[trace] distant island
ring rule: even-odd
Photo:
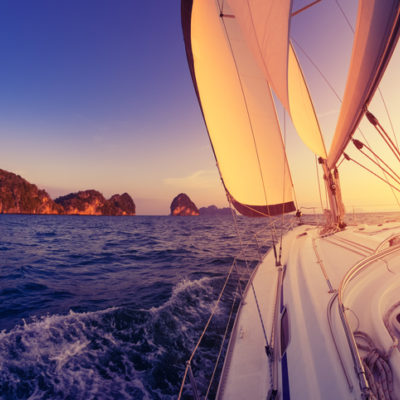
[[[182,194],[177,195],[173,200],[170,207],[171,213],[170,215],[175,216],[197,216],[199,215],[199,211],[195,204],[193,203],[189,197],[189,196],[184,193],[180,193]]]
[[[110,199],[105,199],[101,193],[95,190],[87,190],[69,194],[52,200],[45,190],[38,189],[36,185],[30,183],[20,176],[10,172],[0,169],[0,213],[15,214],[47,214],[70,215],[108,215],[112,216],[123,215],[135,215],[136,211],[134,202],[129,194],[125,193],[121,195],[117,194],[113,195]]]
[[[211,205],[207,207],[200,207],[199,212],[200,216],[232,216],[232,210],[228,207],[222,208],[218,208],[214,205]]]
[[[131,216],[136,214],[136,207],[134,201],[128,193],[116,194],[107,199],[99,191],[91,189],[68,194],[57,198],[54,201],[45,190],[39,188],[34,184],[30,183],[19,175],[0,169],[0,214],[41,214],[64,215],[93,215],[116,216]],[[186,193],[181,193],[172,200],[170,207],[170,216],[229,216],[233,213],[230,208],[218,208],[214,205],[198,208]]]
[[[225,215],[231,216],[232,212],[230,208],[217,208],[214,204],[207,207],[202,207],[198,209],[194,202],[190,199],[188,195],[184,193],[181,193],[173,199],[170,208],[171,212],[170,215],[175,216],[227,216]]]

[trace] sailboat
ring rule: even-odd
[[[294,194],[292,180],[276,108],[278,103],[283,107],[300,137],[316,156],[323,174],[329,206],[324,226],[299,225],[274,242],[255,269],[243,293],[230,338],[216,396],[222,399],[400,399],[400,226],[396,221],[374,225],[346,225],[338,170],[342,160],[349,160],[346,150],[351,141],[361,150],[374,152],[370,147],[353,138],[361,121],[367,119],[376,128],[391,151],[400,160],[399,150],[369,107],[392,56],[400,34],[400,2],[396,0],[360,0],[346,85],[331,147],[327,150],[304,74],[290,36],[291,17],[312,7],[317,7],[320,0],[311,2],[295,12],[291,0],[181,0],[182,26],[189,68],[223,185],[230,204],[243,215],[254,217],[270,217],[290,213],[301,214]],[[377,153],[369,156],[383,172],[383,179],[393,188],[399,187],[400,177]],[[179,398],[188,378],[194,398],[200,398],[189,358]]]

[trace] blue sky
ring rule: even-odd
[[[116,192],[129,192],[136,201],[139,213],[149,214],[167,213],[171,198],[185,189],[179,187],[180,180],[194,176],[201,176],[207,189],[220,191],[220,196],[211,200],[220,201],[223,196],[218,181],[209,185],[210,175],[215,182],[216,171],[192,86],[185,57],[180,21],[180,5],[178,1],[40,1],[9,1],[0,3],[0,47],[2,51],[2,64],[0,78],[1,168],[19,173],[30,181],[48,190],[52,196],[89,188],[98,189],[108,196]],[[202,205],[208,205],[206,192],[196,188],[194,195]]]
[[[52,197],[86,189],[97,189],[107,197],[115,193],[127,192],[134,198],[139,214],[168,214],[171,201],[179,192],[186,192],[199,207],[214,204],[226,207],[226,198],[219,180],[215,163],[188,70],[180,23],[180,0],[34,0],[5,0],[0,3],[0,46],[1,56],[0,81],[0,168],[20,174],[29,181],[48,191]],[[318,65],[325,68],[331,81],[339,91],[343,91],[346,67],[351,53],[352,35],[334,0],[326,0],[293,19],[291,32],[314,58]],[[289,125],[287,137],[288,154],[299,203],[306,206],[319,205],[314,157],[300,141]],[[304,55],[298,51],[322,127],[330,142],[340,104]],[[360,195],[362,188],[356,184],[364,180],[364,174],[344,181],[345,201],[348,206],[365,207],[370,198]],[[351,20],[355,22],[357,0],[339,0]],[[398,68],[394,66],[383,90],[391,97],[390,90],[399,79]],[[313,32],[319,29],[323,32],[330,46],[320,46],[320,37]],[[295,0],[294,10],[306,4],[307,0]],[[382,204],[394,203],[392,197],[384,197]],[[340,39],[338,47],[334,48],[333,39]],[[397,51],[394,57],[400,66],[400,56]],[[400,127],[400,118],[393,122]]]

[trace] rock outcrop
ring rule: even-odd
[[[68,214],[91,215],[135,215],[135,205],[131,197],[126,193],[121,195],[115,194],[108,200],[99,192],[95,190],[88,190],[70,194],[60,197],[53,201],[45,190],[38,189],[36,185],[30,183],[20,176],[10,172],[0,169],[0,213],[29,214]]]
[[[45,190],[38,189],[36,185],[30,183],[20,176],[10,172],[0,169],[0,213],[34,214],[61,214],[63,211],[62,207],[54,202],[50,197]]]
[[[199,211],[195,204],[194,204],[186,194],[182,193],[181,193],[173,199],[173,200],[170,207],[172,217],[173,216],[197,216],[199,215]]]
[[[115,194],[107,201],[102,194],[95,190],[87,190],[69,194],[55,199],[56,203],[61,205],[64,210],[64,214],[75,215],[107,215],[111,216],[122,215],[135,215],[135,205],[131,197],[126,192],[122,195]]]
[[[106,200],[103,195],[99,192],[95,190],[87,190],[85,191],[80,191],[76,193],[71,193],[67,195],[56,198],[55,202],[63,207],[65,214],[90,215],[103,215],[103,208],[106,204]]]
[[[200,207],[199,212],[200,216],[232,216],[232,212],[230,208],[229,207],[223,208],[218,208],[214,205],[210,205],[212,206],[204,207]]]
[[[135,215],[136,209],[134,201],[128,193],[125,193],[121,195],[117,194],[114,195],[108,200],[114,212],[115,213],[111,215]]]

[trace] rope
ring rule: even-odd
[[[362,359],[369,385],[372,392],[378,400],[389,400],[393,399],[394,390],[392,370],[388,361],[388,357],[375,347],[375,345],[369,335],[364,332],[359,331],[355,331],[354,336],[357,342],[357,347],[367,353]]]

